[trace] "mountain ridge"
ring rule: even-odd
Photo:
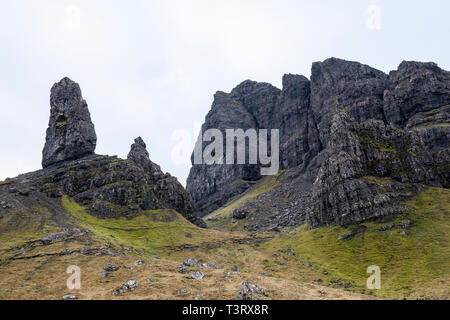
[[[280,167],[284,170],[293,170],[298,167],[298,175],[303,176],[297,187],[293,182],[284,194],[300,193],[298,197],[288,196],[288,203],[303,203],[300,207],[292,209],[288,219],[281,219],[280,211],[293,206],[289,204],[273,208],[272,219],[280,221],[277,225],[282,226],[294,221],[301,224],[306,221],[312,226],[355,223],[385,215],[400,213],[400,208],[395,209],[395,198],[400,189],[410,196],[426,186],[449,186],[449,164],[450,118],[448,106],[450,102],[450,72],[441,69],[434,63],[411,62],[403,61],[396,70],[388,74],[361,63],[334,58],[329,58],[322,62],[314,62],[312,66],[311,79],[298,75],[287,74],[283,76],[283,88],[279,89],[269,84],[246,80],[234,88],[230,93],[218,92],[202,127],[203,132],[213,127],[223,131],[227,128],[256,129],[280,129]],[[196,203],[202,217],[219,209],[232,199],[240,195],[262,178],[258,173],[260,165],[219,165],[192,164],[186,188]],[[364,168],[348,183],[325,192],[326,176],[347,179],[357,155],[347,150],[362,147],[359,153],[364,159]],[[378,200],[376,188],[370,187],[364,179],[357,180],[366,176],[385,178],[393,177],[394,190],[386,191],[385,200]],[[382,209],[373,203],[364,215],[354,209],[354,218],[342,219],[342,208],[355,208],[356,202],[370,199],[392,204]],[[333,153],[345,156],[335,160],[343,165],[341,173],[332,166],[325,167]],[[348,124],[353,121],[367,132],[366,136],[360,136],[350,133]],[[339,135],[335,129],[334,142],[330,143],[330,133],[337,120],[347,130]],[[321,193],[336,200],[318,206]],[[420,178],[414,176],[423,166],[428,167]],[[395,170],[410,170],[408,174],[396,176]],[[267,196],[266,203],[271,205],[278,200]],[[352,136],[352,144],[344,140]],[[315,201],[302,201],[309,197]],[[357,188],[356,181],[363,184]],[[361,195],[349,196],[355,192]],[[392,143],[396,144],[396,149],[392,148]]]
[[[16,178],[8,179],[0,186],[0,193],[7,195],[4,200],[11,204],[4,212],[0,212],[0,217],[19,208],[24,209],[27,204],[32,205],[33,201],[15,201],[15,196],[33,198],[35,202],[41,202],[48,198],[58,199],[65,195],[75,198],[80,203],[93,215],[104,218],[109,218],[137,214],[150,209],[175,209],[188,220],[198,226],[205,227],[205,223],[198,217],[195,206],[190,197],[175,177],[161,171],[160,167],[151,161],[144,141],[140,137],[136,138],[126,160],[113,156],[105,156],[94,154],[97,141],[94,125],[91,120],[87,102],[82,98],[80,85],[66,77],[52,86],[50,98],[50,115],[42,161],[43,168],[37,171],[20,175]]]

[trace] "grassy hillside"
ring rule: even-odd
[[[75,218],[77,224],[92,231],[95,239],[105,242],[106,241],[115,244],[132,248],[136,251],[145,254],[165,254],[171,251],[167,249],[176,249],[181,246],[186,247],[201,245],[205,240],[224,241],[226,237],[223,233],[213,230],[201,229],[190,223],[177,212],[173,210],[164,209],[143,211],[143,214],[113,219],[99,219],[87,213],[85,209],[67,196],[62,198],[62,205],[71,216]]]
[[[266,234],[254,235],[238,232],[225,232],[201,229],[191,224],[175,211],[169,210],[146,211],[143,215],[113,219],[99,219],[88,214],[82,206],[65,196],[60,203],[67,226],[81,231],[68,237],[46,244],[39,240],[49,232],[65,232],[67,228],[55,222],[54,212],[48,210],[47,215],[38,216],[35,212],[12,212],[3,218],[1,227],[9,232],[2,235],[2,246],[0,250],[0,299],[60,299],[64,294],[72,293],[83,299],[232,299],[237,296],[240,285],[245,281],[255,282],[266,289],[269,299],[365,299],[369,297],[327,287],[327,294],[319,293],[323,287],[291,277],[287,268],[266,271],[266,262],[272,258],[272,252],[259,249],[264,241],[272,238]],[[66,270],[69,265],[77,265],[81,268],[82,286],[81,290],[68,290],[66,286],[67,275]],[[194,258],[203,263],[214,262],[219,268],[192,267],[188,274],[178,273],[178,265],[186,258]],[[135,291],[117,296],[112,295],[113,291],[130,279],[136,280],[140,285]],[[120,268],[105,279],[100,276],[105,263],[114,263]],[[189,277],[196,269],[206,274],[202,280],[194,280]],[[144,264],[135,268],[129,268],[140,259],[146,260]],[[7,239],[7,234],[12,235],[15,229],[21,236]],[[231,271],[232,267],[239,268],[239,272]],[[105,254],[105,249],[113,251]],[[13,224],[21,219],[22,223]]]
[[[338,239],[356,228],[329,227],[307,230],[306,226],[269,233],[248,233],[201,229],[191,224],[174,210],[150,210],[141,215],[110,219],[100,219],[90,215],[69,197],[62,197],[60,210],[52,210],[42,204],[20,212],[12,212],[0,219],[0,299],[60,299],[64,294],[74,293],[81,299],[220,299],[235,298],[242,282],[252,280],[267,290],[270,299],[368,299],[372,295],[383,298],[404,299],[430,298],[449,299],[450,261],[449,238],[450,190],[432,187],[407,203],[411,210],[392,221],[383,223],[368,222],[363,224],[366,229],[347,240]],[[82,273],[82,290],[70,292],[66,287],[66,267],[74,264],[80,266]],[[268,189],[274,181],[268,179],[245,194],[243,199],[236,199],[220,212],[225,220],[236,205]],[[185,258],[195,258],[202,263],[215,262],[219,269],[193,267],[187,275],[179,273],[177,267]],[[369,265],[378,265],[381,270],[381,290],[366,289],[367,269]],[[80,229],[82,233],[44,245],[38,240],[49,233],[65,231],[67,227]],[[135,291],[119,296],[112,296],[112,291],[129,279],[136,279],[140,285]],[[121,267],[108,278],[100,278],[104,263],[113,263]],[[203,280],[192,280],[189,275],[197,269],[206,274]],[[144,265],[134,269],[129,268],[140,259],[146,260]],[[408,219],[414,222],[408,230],[400,227]],[[115,254],[105,254],[102,248],[112,249]],[[239,268],[239,272],[230,271],[233,266]],[[326,294],[319,293],[325,288]]]
[[[448,298],[450,289],[450,250],[449,246],[450,234],[450,189],[430,188],[407,203],[411,208],[408,212],[398,217],[393,221],[382,224],[371,222],[363,224],[367,229],[348,240],[340,240],[339,236],[348,233],[350,229],[345,229],[341,227],[328,227],[308,230],[303,226],[290,233],[268,242],[263,245],[266,250],[273,250],[280,248],[291,248],[299,262],[312,264],[311,268],[317,272],[325,283],[329,283],[331,279],[354,282],[356,291],[366,293],[367,267],[371,265],[378,265],[381,270],[381,290],[374,290],[370,293],[385,298]],[[401,224],[406,219],[411,219],[414,223],[411,228],[405,231],[400,225],[385,231],[379,231],[384,226]],[[329,275],[323,275],[323,270],[327,271]],[[401,235],[402,230],[407,236]],[[301,269],[305,268],[302,264]]]

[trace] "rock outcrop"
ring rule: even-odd
[[[421,139],[415,132],[398,130],[389,124],[385,124],[379,120],[371,120],[358,124],[347,112],[343,111],[334,116],[330,130],[329,142],[325,150],[326,156],[319,169],[316,180],[313,186],[313,193],[307,218],[310,229],[322,225],[330,225],[337,224],[346,226],[378,217],[396,214],[405,211],[406,207],[400,203],[422,188],[417,184],[439,185],[439,178],[430,153],[426,149]]]
[[[51,90],[50,105],[51,105],[49,126],[47,130],[46,141],[43,152],[42,166],[45,168],[57,163],[78,159],[82,157],[94,154],[97,139],[86,101],[82,97],[81,90],[78,84],[68,78],[64,78],[59,82],[54,84]]]
[[[246,228],[250,230],[264,230],[307,223],[312,227],[337,224],[346,225],[401,212],[405,209],[400,203],[428,185],[449,187],[450,157],[450,83],[449,72],[441,69],[435,63],[402,62],[396,71],[387,74],[363,64],[334,58],[312,64],[311,80],[299,75],[284,75],[282,91],[268,84],[245,81],[229,93],[216,94],[212,108],[205,120],[204,128],[280,129],[280,167],[287,170],[277,178],[278,183],[274,187],[242,205],[242,209],[251,213]],[[255,170],[249,170],[247,165],[194,165],[187,180],[187,188],[203,215],[215,210],[253,185],[261,178]]]
[[[94,128],[90,118],[86,103],[82,98],[80,87],[68,78],[64,78],[51,89],[51,115],[43,159],[44,169],[25,174],[13,179],[6,184],[11,193],[19,193],[37,201],[44,201],[67,196],[86,208],[88,213],[101,218],[114,218],[122,216],[141,214],[147,210],[160,209],[175,210],[191,222],[201,227],[206,227],[204,221],[199,218],[195,205],[190,196],[175,177],[161,171],[160,167],[151,161],[145,144],[141,137],[136,138],[126,159],[94,154],[96,140]]]
[[[309,111],[309,99],[310,91],[309,80],[302,76],[294,75],[286,75],[283,79],[283,90],[278,89],[267,83],[259,83],[248,80],[240,84],[229,93],[219,92],[215,93],[211,111],[208,114],[202,127],[202,132],[211,129],[218,129],[225,134],[225,129],[269,129],[275,128],[280,130],[280,165],[283,169],[297,165],[310,155],[318,152],[320,142],[316,139],[311,138],[315,143],[308,144],[304,136],[315,136],[315,130],[312,116]],[[243,192],[261,178],[260,169],[262,164],[232,164],[220,165],[196,164],[192,161],[193,165],[187,181],[187,189],[198,206],[200,214],[204,215],[223,205],[231,198]],[[202,151],[207,144],[203,142]],[[246,156],[248,160],[248,147]]]
[[[372,119],[384,120],[383,109],[383,93],[388,84],[388,76],[380,71],[357,62],[351,62],[335,58],[331,58],[321,62],[317,62],[313,63],[311,73],[311,108],[317,127],[321,144],[325,147],[327,145],[333,116],[338,110],[345,110],[359,122]]]
[[[128,155],[127,159],[133,162],[140,167],[150,174],[156,179],[160,178],[164,175],[159,166],[154,163],[150,160],[148,150],[147,152],[147,147],[145,143],[141,137],[139,137],[134,140],[134,144],[131,145],[131,149]]]
[[[403,61],[396,71],[392,71],[389,76],[389,85],[384,94],[384,111],[387,121],[402,127],[406,125],[409,121],[415,121],[414,116],[419,113],[428,112],[448,104],[450,100],[450,72],[441,69],[434,63],[425,63],[410,61]]]

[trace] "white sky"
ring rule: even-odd
[[[211,105],[216,90],[229,91],[245,79],[268,82],[280,87],[283,73],[295,73],[310,76],[311,63],[333,56],[361,62],[387,72],[396,68],[402,60],[433,61],[449,71],[450,0],[409,1],[398,0],[376,1],[298,1],[193,0],[129,1],[1,0],[0,7],[0,180],[40,168],[41,156],[49,114],[49,96],[51,86],[65,75],[79,83],[89,106],[98,137],[96,153],[126,157],[134,137],[141,136],[146,141],[151,159],[180,180],[184,185],[189,171],[190,146],[197,134],[194,130],[203,120]],[[186,152],[178,154],[186,161],[179,163],[171,154],[176,151],[183,133],[188,133]]]

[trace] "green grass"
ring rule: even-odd
[[[362,178],[368,181],[375,183],[380,186],[386,185],[391,183],[393,182],[392,179],[391,179],[387,177],[380,177],[370,176],[366,176]]]
[[[287,246],[292,247],[298,259],[312,262],[320,276],[325,282],[331,279],[343,279],[347,281],[353,280],[357,286],[352,290],[368,293],[370,290],[366,289],[366,281],[369,276],[366,272],[368,265],[378,265],[381,269],[381,289],[371,291],[378,296],[388,298],[401,298],[405,297],[416,298],[422,295],[432,297],[442,291],[448,292],[450,269],[450,252],[449,248],[450,226],[450,189],[430,188],[407,203],[411,208],[408,212],[397,217],[393,224],[405,219],[411,219],[415,222],[411,229],[406,230],[407,238],[400,235],[401,226],[387,231],[376,231],[383,225],[370,222],[363,224],[368,228],[364,234],[359,234],[350,240],[339,240],[338,236],[350,230],[337,226],[307,230],[306,225],[295,230],[295,235],[284,235],[263,245],[266,249],[273,250],[283,249]],[[330,274],[326,276],[320,273],[326,269]]]
[[[29,241],[37,240],[45,236],[50,233],[54,233],[62,231],[52,221],[52,214],[47,208],[37,205],[35,205],[27,211],[15,211],[8,214],[1,219],[0,220],[0,248],[10,248],[17,245],[21,245]]]
[[[59,129],[67,125],[68,123],[68,121],[64,120],[65,121],[60,121],[56,123],[56,128]]]
[[[102,240],[106,240],[116,244],[126,246],[144,254],[159,254],[163,255],[168,252],[168,248],[184,245],[196,245],[211,237],[210,230],[201,229],[190,223],[176,211],[167,209],[153,210],[148,210],[138,215],[109,219],[101,219],[91,215],[71,198],[64,196],[62,199],[62,205],[76,220],[79,225],[92,231],[96,237]]]
[[[449,127],[450,125],[450,123],[434,123],[429,124],[426,124],[418,127],[419,129],[422,128],[432,128],[445,127]]]

